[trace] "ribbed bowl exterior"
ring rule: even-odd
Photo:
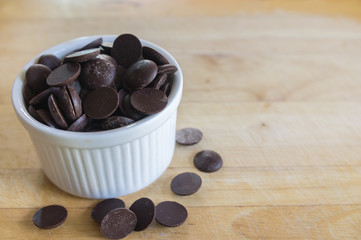
[[[61,58],[97,38],[102,37],[105,42],[112,42],[117,36],[88,36],[68,41],[55,46],[43,52],[27,63],[14,81],[12,92],[12,100],[14,109],[21,123],[29,133],[43,169],[49,180],[61,189],[73,195],[89,198],[108,198],[122,196],[140,190],[155,181],[166,169],[170,163],[174,153],[177,109],[181,99],[183,84],[183,77],[180,67],[176,61],[167,51],[152,43],[142,40],[143,46],[148,46],[155,49],[168,59],[170,63],[176,65],[178,70],[172,77],[172,85],[166,108],[162,111],[147,117],[121,128],[97,132],[72,132],[51,128],[35,120],[28,112],[22,94],[22,90],[25,80],[25,71],[33,64],[37,62],[38,57],[44,54],[53,54]]]
[[[51,181],[62,190],[77,196],[89,198],[108,198],[122,196],[140,190],[153,182],[165,171],[173,156],[175,144],[176,118],[176,111],[163,125],[140,138],[123,144],[100,148],[89,149],[85,148],[74,148],[58,145],[54,145],[35,134],[30,135],[39,158],[44,172]]]

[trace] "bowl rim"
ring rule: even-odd
[[[129,125],[119,128],[93,132],[75,132],[52,128],[34,119],[28,112],[23,98],[22,91],[25,80],[25,73],[28,68],[37,61],[40,56],[44,54],[52,54],[62,58],[62,57],[70,52],[83,46],[93,40],[102,37],[104,41],[112,41],[119,35],[93,35],[89,36],[84,36],[60,43],[43,51],[30,60],[21,70],[15,79],[12,89],[12,105],[19,119],[25,128],[29,131],[35,131],[38,133],[54,138],[79,140],[88,141],[94,138],[101,140],[113,136],[118,136],[125,135],[129,136],[136,131],[140,129],[154,129],[160,126],[161,119],[164,121],[165,116],[169,116],[175,111],[176,111],[181,99],[183,87],[183,77],[181,69],[178,63],[170,53],[158,45],[146,40],[140,39],[143,46],[151,47],[162,54],[170,63],[176,65],[178,69],[178,71],[174,73],[172,87],[168,99],[168,104],[161,112],[148,116]],[[143,135],[147,134],[145,131]]]

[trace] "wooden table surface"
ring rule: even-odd
[[[17,119],[11,104],[11,89],[13,81],[20,69],[36,54],[58,43],[84,35],[131,33],[162,46],[174,55],[181,65],[184,76],[184,93],[178,113],[177,128],[194,127],[203,130],[204,138],[199,144],[187,147],[177,145],[172,164],[159,179],[147,188],[122,198],[128,206],[143,195],[158,203],[165,200],[178,201],[187,207],[190,216],[181,227],[167,228],[154,222],[146,231],[130,233],[128,239],[354,239],[361,239],[361,2],[357,0],[304,0],[300,1],[278,0],[168,1],[164,0],[144,1],[86,0],[70,1],[40,0],[0,0],[0,6],[0,217],[0,239],[103,239],[98,226],[90,217],[90,210],[98,200],[82,199],[66,194],[54,186],[44,175],[29,137]],[[64,224],[52,230],[40,230],[32,224],[32,216],[37,209],[48,204],[61,204],[69,210],[68,218]],[[203,185],[197,194],[184,197],[174,195],[168,186],[175,175],[185,171],[195,171],[203,178]],[[215,150],[223,156],[224,167],[216,173],[207,174],[197,171],[192,164],[193,156],[202,149]]]

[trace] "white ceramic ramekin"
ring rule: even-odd
[[[177,109],[181,99],[183,83],[182,73],[180,67],[176,61],[167,51],[152,43],[142,40],[142,44],[153,48],[167,58],[170,63],[176,65],[179,69],[174,75],[168,104],[162,112],[149,116],[125,127],[101,132],[70,132],[51,128],[37,121],[28,113],[23,99],[22,92],[26,70],[43,54],[53,54],[60,58],[92,41],[98,37],[102,37],[105,42],[113,41],[117,36],[88,36],[75,39],[55,46],[43,52],[26,64],[15,80],[12,91],[12,98],[13,106],[19,119],[28,132],[41,162],[43,170],[49,179],[62,190],[77,196],[89,198],[106,198],[123,196],[141,189],[152,183],[165,171],[172,159],[174,153]]]

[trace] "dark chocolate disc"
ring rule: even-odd
[[[51,73],[51,68],[50,70],[47,66],[40,64],[32,64],[27,70],[25,76],[27,84],[29,85],[31,89],[38,93],[44,90],[48,87],[46,80],[50,73]]]
[[[194,164],[197,169],[203,172],[214,172],[218,170],[222,167],[223,161],[220,155],[217,153],[211,150],[206,150],[199,152],[195,155],[194,160]]]
[[[76,80],[80,73],[81,68],[79,63],[74,62],[70,62],[62,65],[57,68],[50,73],[46,81],[49,86],[64,86],[69,84]]]
[[[42,55],[38,60],[38,64],[42,64],[46,66],[50,69],[53,70],[61,65],[61,60],[57,57],[51,54],[44,54],[46,55]]]
[[[83,109],[86,115],[91,118],[96,119],[102,119],[107,117],[113,114],[117,108],[118,106],[118,95],[116,91],[112,88],[108,87],[99,87],[89,93],[86,98],[83,105]]]
[[[158,69],[157,65],[153,62],[149,60],[140,60],[129,67],[125,73],[123,77],[123,85],[126,89],[131,90],[135,90],[142,89],[153,81],[157,74]]]
[[[29,105],[28,110],[29,114],[35,119],[40,122],[44,123],[44,122],[37,112],[37,110],[31,105]]]
[[[48,105],[49,111],[52,117],[57,124],[61,129],[67,129],[68,127],[68,125],[63,114],[60,109],[56,100],[55,99],[53,94],[51,94],[48,99]]]
[[[123,34],[119,36],[114,40],[113,45],[111,52],[112,57],[117,60],[118,64],[123,66],[123,67],[127,68],[133,64],[140,59],[142,52],[142,45],[139,39],[135,36],[131,34]]]
[[[137,224],[134,230],[137,231],[141,231],[145,229],[154,221],[155,217],[155,206],[152,200],[148,198],[141,198],[137,200],[130,206],[130,208],[129,209],[134,212],[137,218]]]
[[[101,37],[99,38],[98,38],[90,42],[83,47],[77,50],[78,51],[80,51],[93,48],[97,48],[103,43],[103,39]]]
[[[95,58],[95,57],[99,55],[100,51],[100,48],[94,48],[90,49],[87,49],[80,51],[75,52],[70,54],[65,57],[64,61],[70,62],[69,61],[77,62],[79,63],[88,61]]]
[[[75,111],[72,102],[71,97],[70,97],[66,87],[64,85],[58,92],[57,97],[60,109],[61,109],[63,113],[65,118],[70,122],[76,121],[77,117],[75,114]]]
[[[67,211],[63,206],[57,205],[50,205],[37,210],[33,217],[33,222],[37,227],[45,229],[49,229],[54,228],[59,226],[66,220],[67,216]]]
[[[43,122],[48,126],[54,128],[58,128],[57,124],[55,122],[50,114],[51,113],[47,110],[43,109],[40,109],[36,110],[36,111],[43,121],[41,122]]]
[[[133,108],[142,113],[146,115],[150,115],[162,111],[166,106],[168,102],[168,99],[165,93],[157,89],[151,88],[144,88],[133,93],[130,98],[130,102]]]
[[[37,95],[35,91],[31,89],[29,85],[26,82],[23,88],[23,91],[22,91],[24,99],[27,103],[29,103],[31,99],[35,97]]]
[[[81,116],[71,124],[67,130],[70,131],[78,132],[83,130],[86,126],[88,122],[87,118],[85,114],[84,114]]]
[[[171,74],[175,73],[178,70],[176,66],[172,64],[164,64],[166,65],[162,65],[158,66],[158,74]]]
[[[137,120],[142,119],[145,115],[139,112],[133,108],[130,102],[130,95],[128,94],[124,96],[121,102],[122,105],[120,107],[121,112],[126,116],[132,119]]]
[[[73,108],[74,108],[75,116],[77,118],[79,118],[82,114],[82,102],[80,97],[76,89],[73,87],[69,85],[68,87],[67,85],[67,90],[71,100]]]
[[[203,136],[203,134],[199,129],[193,128],[183,128],[185,129],[178,130],[176,133],[176,142],[183,145],[192,145],[197,143],[200,142]]]
[[[46,102],[49,96],[54,93],[56,95],[59,90],[59,88],[57,87],[51,87],[41,92],[31,99],[29,103],[32,105],[37,105]]]
[[[156,207],[156,218],[155,216],[156,221],[162,225],[169,227],[174,227],[179,226],[184,223],[187,217],[188,217],[188,213],[185,207],[182,205],[176,202],[170,201],[166,201],[159,203]]]
[[[167,75],[165,74],[158,74],[155,78],[149,85],[148,87],[154,88],[156,89],[160,89],[161,86],[165,83],[167,79]]]
[[[180,174],[173,178],[172,182],[171,183],[171,190],[176,194],[183,196],[190,195],[198,191],[200,188],[202,184],[202,180],[200,176],[198,174],[190,172],[186,172]]]
[[[134,122],[134,120],[133,119],[121,116],[111,116],[103,121],[101,125],[102,129],[106,130],[118,128],[125,126]]]
[[[81,73],[79,77],[79,80],[82,86],[89,89],[94,89],[98,87],[105,86],[111,86],[116,78],[116,66],[109,59],[105,58],[101,55],[92,60],[83,63]]]
[[[100,223],[107,214],[112,210],[118,208],[124,208],[125,206],[125,204],[123,200],[116,198],[109,198],[111,199],[107,199],[103,200],[100,202],[92,209],[91,216],[96,222]]]
[[[167,59],[161,54],[157,51],[150,47],[143,46],[143,55],[144,59],[148,59],[153,61],[158,65],[162,65],[167,64],[169,63]]]
[[[118,208],[112,210],[105,216],[101,222],[101,231],[104,236],[111,239],[120,239],[125,237],[133,231],[137,223],[137,218],[135,214],[131,211],[127,209],[123,208]]]

